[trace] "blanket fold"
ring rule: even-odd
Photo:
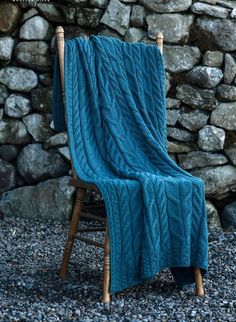
[[[203,181],[180,168],[167,154],[165,102],[165,76],[163,58],[157,46],[141,43],[131,44],[112,38],[101,36],[91,36],[88,40],[81,38],[74,38],[65,42],[65,74],[66,120],[72,161],[77,175],[83,181],[96,184],[102,193],[105,202],[109,228],[111,271],[110,293],[113,293],[151,278],[163,268],[170,268],[175,280],[180,287],[195,283],[192,267],[200,267],[204,275],[208,268],[208,243],[206,207]],[[62,102],[58,61],[56,56],[54,74],[53,115],[55,130],[65,130],[64,109]]]

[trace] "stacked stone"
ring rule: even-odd
[[[0,158],[1,167],[0,200],[1,211],[7,215],[37,216],[36,208],[37,204],[41,207],[39,213],[46,212],[48,218],[68,219],[71,209],[73,189],[67,190],[66,184],[69,171],[69,153],[66,133],[55,134],[51,120],[52,70],[55,40],[53,35],[57,25],[63,25],[66,37],[100,34],[119,38],[129,42],[143,41],[147,43],[155,43],[156,34],[161,30],[164,35],[164,53],[166,72],[166,92],[168,148],[171,157],[183,168],[205,181],[209,226],[214,227],[222,224],[225,229],[235,228],[236,204],[232,202],[236,195],[236,22],[236,2],[231,0],[203,0],[199,1],[185,0],[109,0],[65,0],[58,3],[42,3],[35,1],[25,2],[18,5],[6,3],[0,4]],[[52,198],[63,205],[56,205]],[[218,214],[220,209],[220,221]]]

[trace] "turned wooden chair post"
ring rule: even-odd
[[[70,224],[67,241],[65,247],[61,266],[59,276],[63,278],[66,274],[68,269],[68,265],[71,254],[73,247],[75,238],[95,246],[100,247],[104,249],[104,275],[103,282],[102,303],[110,303],[110,295],[109,291],[110,281],[110,242],[109,237],[108,224],[107,219],[101,218],[100,219],[94,215],[84,214],[83,217],[98,220],[106,223],[105,232],[105,243],[101,244],[99,243],[77,235],[78,232],[101,231],[104,229],[98,228],[86,228],[78,229],[79,220],[82,215],[81,210],[82,208],[86,190],[86,188],[90,187],[94,187],[94,185],[81,182],[77,177],[73,168],[73,164],[71,162],[72,170],[72,179],[70,183],[73,186],[77,188],[76,199]],[[65,103],[65,97],[64,74],[64,29],[60,26],[56,28],[56,39],[58,50],[58,56],[59,60],[61,81],[64,105]],[[194,268],[194,273],[196,285],[196,295],[200,296],[204,295],[201,272],[199,268]],[[160,31],[156,38],[156,43],[163,55],[163,35]]]
[[[66,275],[69,261],[73,247],[74,243],[74,237],[77,231],[80,217],[80,212],[83,204],[85,193],[85,189],[78,189],[76,193],[76,198],[72,216],[69,230],[68,234],[68,238],[65,246],[62,263],[60,270],[59,275],[62,279]],[[64,74],[64,29],[60,26],[56,28],[56,39],[58,51],[58,55],[60,70],[61,83],[63,99],[65,105],[65,97]],[[75,174],[72,166],[73,178],[75,178]]]
[[[71,184],[77,187],[76,198],[72,216],[69,229],[67,241],[65,247],[61,266],[60,270],[59,275],[62,279],[66,275],[68,268],[69,261],[73,247],[75,238],[79,239],[90,244],[103,248],[105,252],[104,261],[104,276],[103,283],[102,302],[106,303],[110,302],[109,283],[110,285],[110,246],[108,228],[108,223],[106,219],[106,224],[105,245],[91,241],[81,236],[75,236],[78,231],[84,232],[89,231],[100,231],[104,230],[100,228],[88,229],[78,229],[79,222],[84,199],[86,190],[86,184],[80,183],[77,177],[73,168],[73,164],[71,162],[72,170],[72,175],[73,179]],[[56,28],[56,39],[58,51],[62,91],[64,104],[65,104],[65,95],[64,72],[64,29],[60,26]]]

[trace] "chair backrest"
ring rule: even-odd
[[[60,72],[62,89],[63,99],[65,102],[65,92],[64,87],[65,89],[64,82],[64,40],[64,30],[62,26],[58,26],[55,33],[57,46],[58,50],[59,63],[60,67]],[[156,37],[156,43],[162,54],[163,54],[163,34],[160,32],[159,32]]]
[[[57,26],[55,34],[58,52],[58,55],[60,70],[61,85],[63,98],[64,105],[65,107],[65,92],[64,73],[64,51],[65,41],[64,34],[64,30],[62,26]],[[160,50],[161,54],[163,54],[163,34],[160,32],[159,32],[156,37],[156,43],[157,45]],[[72,162],[71,163],[73,178],[73,179],[77,180],[77,177],[74,170]]]

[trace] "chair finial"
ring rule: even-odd
[[[58,26],[56,29],[55,33],[57,34],[60,33],[64,33],[64,28],[62,26]]]
[[[160,50],[161,53],[163,53],[163,41],[164,37],[162,32],[158,32],[157,36],[156,37],[156,41],[157,45]]]

